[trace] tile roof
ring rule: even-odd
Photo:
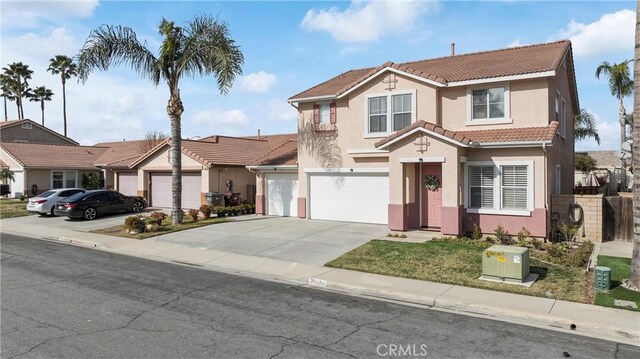
[[[145,140],[136,140],[134,141],[127,141],[105,142],[95,144],[94,146],[103,147],[107,147],[107,150],[98,158],[94,164],[101,167],[116,168],[127,168],[141,156],[145,153],[142,144]]]
[[[555,136],[559,122],[553,121],[549,126],[537,127],[511,128],[482,130],[462,131],[452,131],[426,121],[420,120],[410,126],[395,132],[383,139],[375,143],[375,148],[380,148],[418,128],[423,128],[427,130],[438,134],[467,146],[481,145],[486,144],[522,142],[552,142]]]
[[[41,168],[45,169],[49,168],[70,169],[95,169],[94,162],[98,158],[108,149],[104,147],[64,145],[25,143],[0,142],[0,147],[25,168]]]
[[[566,53],[570,48],[571,44],[568,40],[480,52],[409,62],[396,64],[388,62],[380,66],[348,71],[331,79],[292,96],[289,100],[325,96],[338,96],[362,82],[380,70],[389,67],[445,85],[452,82],[500,77],[552,71],[557,69]]]
[[[270,151],[262,156],[253,161],[252,165],[258,166],[269,165],[298,165],[297,149],[298,151],[298,143],[297,139],[290,139]]]
[[[15,119],[13,120],[7,120],[0,122],[0,128],[7,126],[10,126],[15,124],[23,120]]]
[[[600,168],[621,167],[621,151],[617,150],[601,150],[597,151],[589,151],[585,153],[597,161],[596,167]]]

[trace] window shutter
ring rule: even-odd
[[[314,125],[318,125],[319,124],[319,120],[320,106],[317,104],[313,106],[313,123]]]
[[[331,103],[330,106],[330,123],[331,125],[335,125],[336,123],[336,103]]]

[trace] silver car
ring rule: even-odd
[[[78,193],[82,193],[87,192],[83,189],[77,188],[64,188],[62,189],[57,189],[44,192],[37,196],[29,199],[26,209],[27,211],[37,213],[43,216],[49,214],[55,216],[54,212],[55,204],[64,199]]]

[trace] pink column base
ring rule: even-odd
[[[306,198],[304,197],[298,197],[297,201],[298,211],[298,217],[301,218],[306,218]]]
[[[442,223],[441,224],[441,232],[445,235],[459,236],[461,234],[461,224],[460,226],[461,211],[462,207],[442,207],[441,212]]]
[[[388,204],[388,226],[390,230],[399,231],[404,231],[408,229],[408,222],[405,215],[405,205],[401,204]]]
[[[497,215],[493,214],[480,214],[466,213],[466,209],[462,209],[463,219],[463,232],[472,231],[474,223],[478,225],[483,233],[493,233],[494,229],[500,224],[508,231],[510,235],[516,235],[523,227],[530,231],[531,235],[535,237],[547,237],[547,211],[543,208],[537,208],[532,211],[530,216]]]
[[[262,215],[266,214],[265,211],[265,199],[263,195],[256,195],[256,214],[262,214]]]

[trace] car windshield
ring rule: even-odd
[[[79,192],[81,193],[77,193],[66,198],[65,202],[74,202],[78,200],[84,196],[86,194],[83,192]]]
[[[47,198],[49,197],[55,193],[55,191],[47,191],[42,193],[41,194],[37,196],[43,198]]]

